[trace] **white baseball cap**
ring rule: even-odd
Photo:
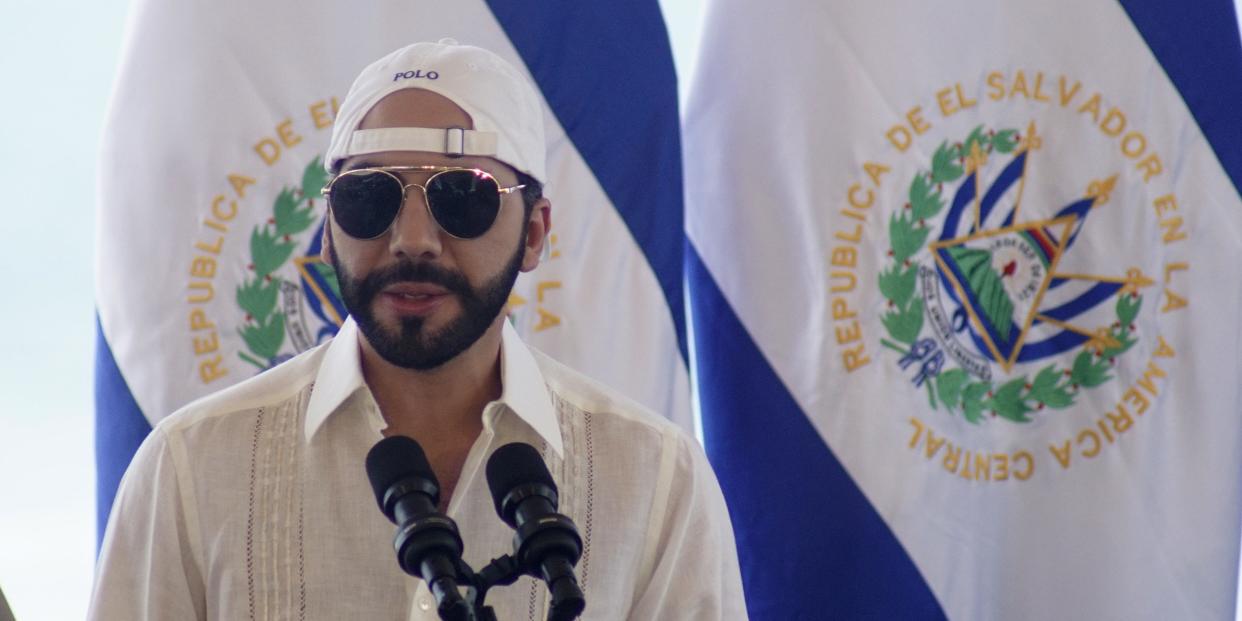
[[[338,111],[323,166],[332,173],[341,160],[356,155],[386,151],[418,151],[461,155],[493,157],[542,182],[546,182],[546,160],[542,100],[527,77],[499,56],[482,48],[459,44],[450,38],[434,43],[416,43],[397,50],[367,66],[355,80]],[[442,95],[463,109],[473,120],[473,129],[451,128],[386,128],[359,130],[358,126],[368,111],[387,94],[407,88],[420,88]]]

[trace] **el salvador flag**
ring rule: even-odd
[[[529,343],[689,428],[690,416],[682,283],[682,197],[676,80],[665,27],[656,2],[535,4],[510,1],[313,3],[272,0],[258,3],[160,2],[145,0],[135,3],[103,142],[97,268],[98,332],[96,383],[99,529],[101,537],[117,484],[137,446],[156,422],[187,402],[253,375],[329,338],[343,319],[334,276],[317,258],[325,210],[318,191],[327,180],[320,167],[335,110],[358,70],[375,59],[410,42],[448,37],[490,49],[527,70],[545,98],[549,163],[545,191],[554,203],[550,254],[541,268],[520,278],[510,301],[513,322]]]
[[[750,614],[756,619],[1219,619],[1233,616],[1238,574],[1242,438],[1238,391],[1242,282],[1236,277],[1242,239],[1242,151],[1242,54],[1233,6],[1227,1],[868,2],[713,0],[684,120],[691,345],[706,444],[732,512]]]

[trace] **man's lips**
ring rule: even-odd
[[[428,315],[452,295],[450,291],[441,286],[430,283],[416,282],[405,282],[393,284],[382,289],[378,297],[399,314]]]
[[[382,289],[380,293],[404,296],[428,296],[445,295],[450,292],[442,286],[431,283],[423,282],[412,282],[406,281],[392,284]]]

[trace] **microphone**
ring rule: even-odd
[[[439,499],[439,484],[420,445],[414,439],[404,436],[392,436],[379,441],[366,456],[366,471],[381,511],[398,526],[394,546],[401,569],[410,575],[422,578],[436,597],[439,617],[451,621],[472,621],[475,617],[474,610],[457,589],[463,544],[455,522],[435,509]]]
[[[553,597],[548,617],[550,621],[570,620],[580,615],[585,606],[585,599],[572,570],[582,554],[582,542],[575,525],[569,517],[557,513],[558,494],[556,486],[538,451],[528,444],[512,443],[496,449],[486,465],[486,475],[497,513],[505,523],[516,529],[514,540],[517,562],[523,573],[543,578]]]

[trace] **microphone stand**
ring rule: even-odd
[[[513,584],[522,574],[517,562],[508,554],[490,561],[482,571],[476,573],[464,560],[458,559],[455,567],[458,584],[468,587],[464,600],[465,608],[458,607],[444,608],[437,606],[437,612],[444,621],[497,621],[494,609],[484,603],[488,591],[495,586],[507,586]],[[438,603],[443,603],[445,593],[435,592]]]
[[[480,571],[475,573],[462,560],[462,574],[463,583],[468,585],[467,598],[475,612],[478,621],[497,621],[494,611],[491,607],[484,604],[487,593],[493,586],[510,586],[525,573],[513,556],[506,554],[492,560]],[[583,596],[576,584],[565,583],[566,588],[554,590],[548,616],[548,621],[570,621],[578,617],[582,609],[581,601]]]
[[[485,605],[484,601],[489,590],[495,586],[507,586],[513,584],[522,574],[517,564],[511,556],[506,554],[498,558],[493,559],[481,571],[476,573],[463,561],[463,573],[464,583],[468,585],[466,597],[474,610],[478,621],[497,621],[493,608]]]

